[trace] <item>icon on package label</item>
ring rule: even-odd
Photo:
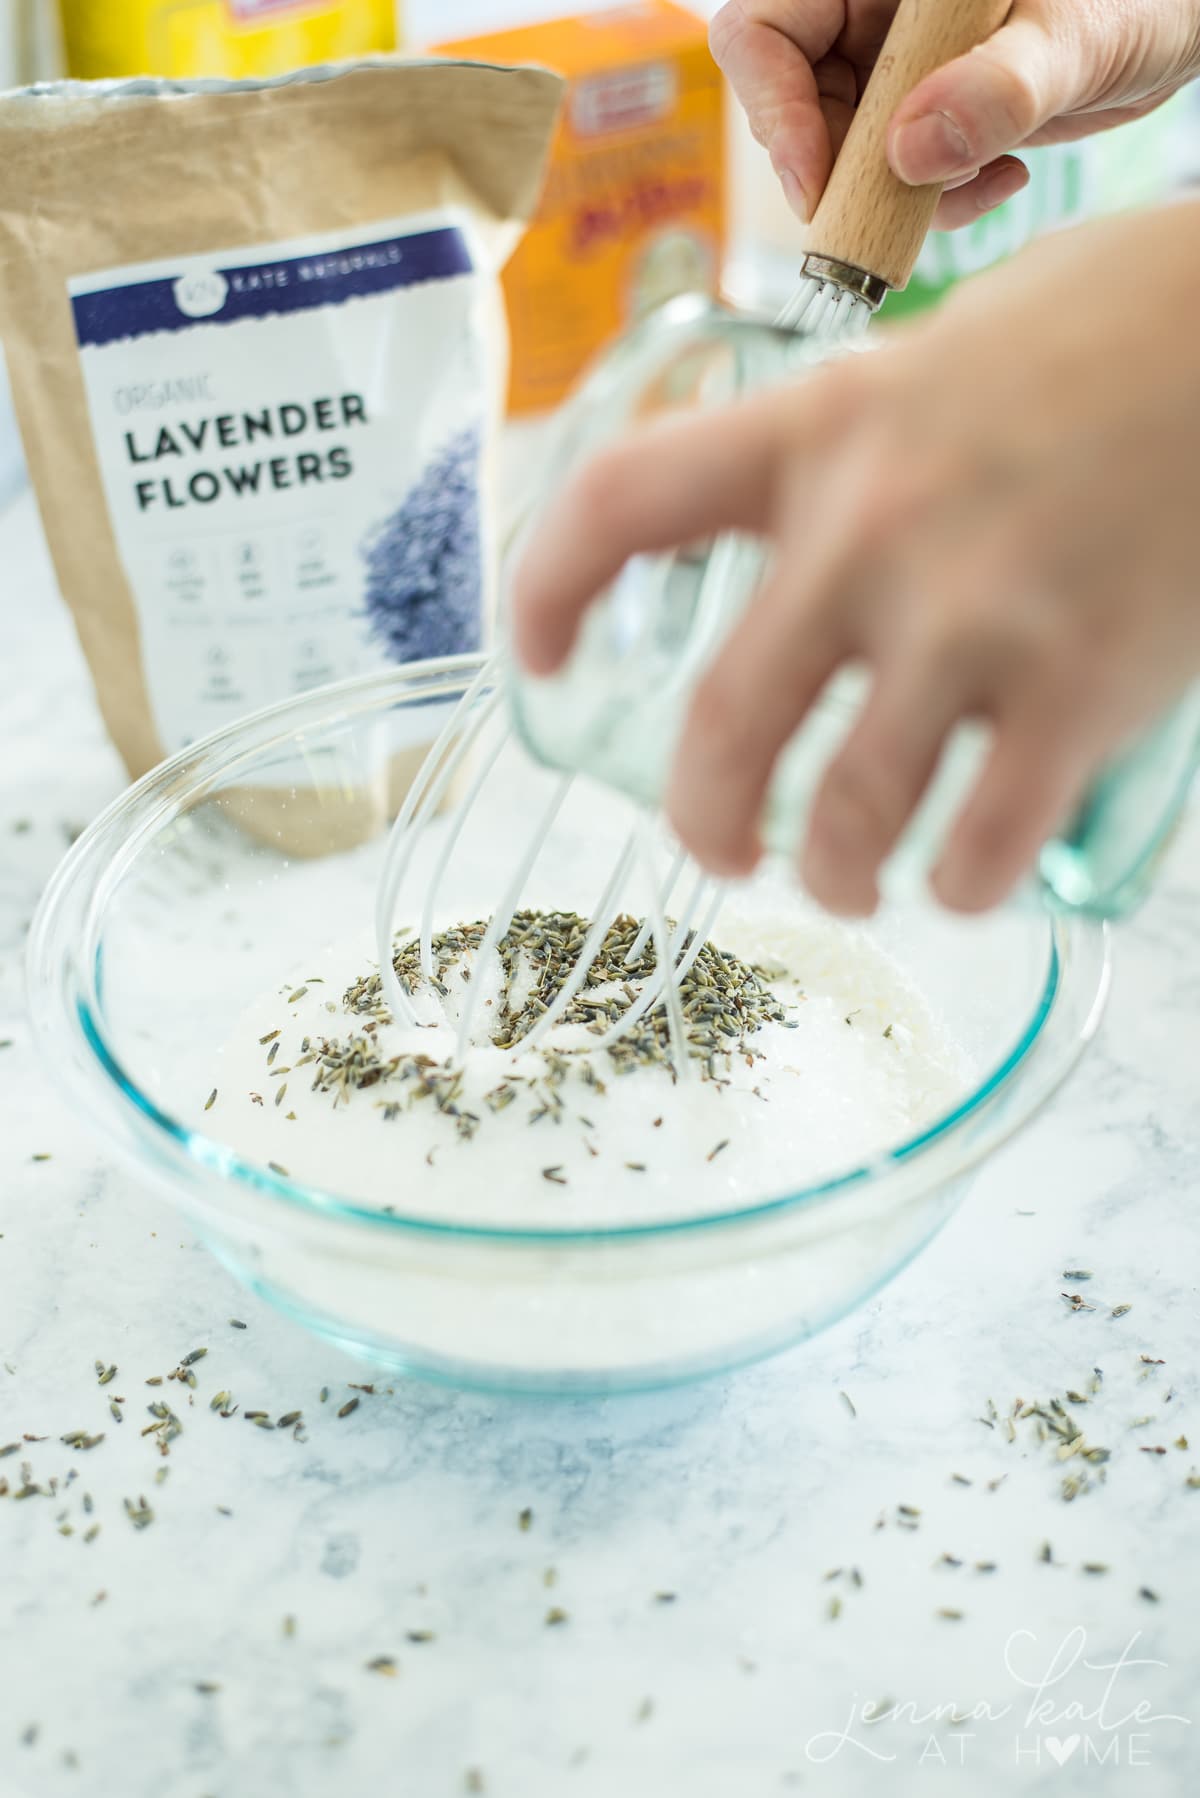
[[[172,290],[178,310],[187,317],[199,319],[212,316],[223,308],[228,294],[228,282],[220,272],[215,270],[197,270],[177,279]]]

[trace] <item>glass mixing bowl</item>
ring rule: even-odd
[[[747,1191],[730,1169],[730,1206],[719,1215],[651,1216],[613,1228],[466,1227],[411,1204],[385,1214],[336,1191],[315,1189],[236,1153],[205,1111],[217,1049],[250,999],[321,948],[369,925],[388,824],[415,761],[481,668],[477,657],[389,670],[305,695],[236,724],[162,764],[113,803],[76,842],[49,885],[32,928],[28,966],[31,1009],[48,1064],[139,1175],[178,1205],[216,1255],[246,1284],[309,1327],[374,1362],[455,1383],[510,1391],[597,1392],[664,1384],[718,1371],[794,1344],[856,1307],[905,1265],[962,1200],[972,1169],[1047,1099],[1097,1026],[1109,979],[1105,927],[1021,902],[982,919],[957,918],[917,899],[890,906],[871,931],[934,1005],[979,1074],[954,1108],[915,1137],[807,1187]],[[441,904],[448,917],[484,916],[497,901],[512,848],[554,779],[509,745],[494,798],[470,824]],[[587,909],[629,830],[630,803],[581,781],[571,791],[542,858],[543,903]],[[416,898],[461,798],[452,798],[422,844],[407,897]],[[803,903],[774,874],[749,884],[776,883],[774,903]]]

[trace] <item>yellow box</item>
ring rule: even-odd
[[[439,53],[498,63],[539,63],[561,73],[569,83],[540,207],[504,274],[512,345],[509,408],[514,414],[542,410],[558,404],[599,349],[646,312],[680,291],[717,291],[724,237],[725,187],[722,80],[708,50],[705,22],[669,0],[643,0],[609,10],[443,44]]]
[[[396,47],[396,0],[179,0],[60,0],[65,54],[69,75],[87,79],[149,74],[168,78],[269,76],[307,65]]]

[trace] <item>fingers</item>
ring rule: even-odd
[[[1023,715],[1015,714],[999,721],[992,751],[976,788],[955,826],[931,881],[936,897],[953,910],[980,912],[1002,902],[1033,863],[1041,847],[1078,802],[1096,757],[1078,729],[1042,707],[1036,714],[1028,707]]]
[[[846,916],[867,916],[877,907],[879,870],[905,829],[932,776],[948,733],[968,707],[968,697],[946,668],[915,659],[906,664],[880,667],[870,696],[852,732],[827,769],[815,800],[801,859],[801,876],[810,893],[829,910]]]
[[[921,82],[896,111],[889,132],[889,158],[896,173],[913,186],[945,181],[984,167],[1025,142],[1051,118],[1070,107],[1088,84],[1078,45],[1067,38],[1053,39],[1038,21],[1021,14],[968,56],[960,57]]]
[[[835,616],[820,617],[814,608],[803,608],[796,590],[796,568],[804,545],[780,554],[777,565],[695,693],[675,760],[667,798],[667,815],[681,841],[709,871],[728,878],[750,873],[762,851],[760,826],[767,787],[778,756],[847,650]]]
[[[518,657],[532,674],[551,674],[567,658],[585,609],[634,554],[671,549],[727,530],[766,534],[784,465],[792,479],[808,445],[820,449],[822,423],[828,410],[828,376],[817,376],[800,388],[771,391],[721,410],[685,416],[647,428],[595,459],[572,480],[537,527],[518,568],[512,590],[514,641]]]
[[[949,181],[967,184],[956,197],[943,200],[936,223],[954,229],[1003,204],[1022,188],[1028,176],[1006,153],[1018,147],[1092,85],[1083,29],[1052,35],[1041,21],[1019,13],[987,43],[927,78],[898,109],[889,134],[889,156],[899,177],[915,185]],[[845,22],[845,7],[830,0],[728,0],[711,22],[711,48],[742,104],[755,137],[767,148],[790,207],[803,222],[811,219],[853,115],[861,71],[873,62],[895,10],[895,0],[866,0]]]
[[[766,0],[728,0],[710,23],[710,44],[713,56],[729,80],[746,113],[753,135],[767,148],[791,208],[804,222],[810,218],[831,171],[833,152],[814,65],[827,56],[841,22],[842,6],[827,0],[794,0],[788,7]],[[834,100],[841,99],[834,76],[821,84]]]
[[[777,574],[763,591],[743,626],[697,692],[675,764],[666,810],[681,841],[709,870],[725,878],[751,872],[761,853],[760,819],[779,757],[838,665],[855,652],[848,620],[834,609],[798,608],[793,579]],[[825,909],[842,916],[870,916],[879,902],[879,872],[911,823],[954,726],[980,710],[976,696],[947,665],[927,657],[879,668],[870,697],[850,735],[825,772],[812,811],[799,869],[806,888]],[[989,759],[948,840],[931,882],[936,898],[953,910],[978,913],[1002,902],[1034,863],[1039,850],[1076,806],[1100,753],[1077,718],[1056,718],[1051,706],[1029,704],[999,719]]]
[[[935,219],[935,227],[944,230],[953,230],[970,224],[983,215],[1004,204],[1029,183],[1029,170],[1016,158],[1007,156],[998,159],[969,180],[949,188],[942,196]]]

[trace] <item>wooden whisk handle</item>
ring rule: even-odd
[[[892,173],[886,154],[887,127],[899,103],[928,75],[986,40],[1006,20],[1012,0],[902,0],[808,233],[807,253],[841,262],[875,276],[894,289],[906,287],[943,191],[942,185],[911,188]]]

